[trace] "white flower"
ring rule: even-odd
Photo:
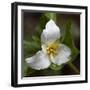
[[[27,58],[26,59],[27,64],[33,69],[39,70],[48,68],[51,64],[52,63],[59,65],[60,65],[69,61],[70,59],[71,52],[70,48],[65,45],[60,43],[59,40],[59,39],[61,35],[60,36],[60,31],[59,27],[55,24],[53,20],[50,20],[46,25],[46,26],[41,35],[41,44],[42,50],[38,51],[34,56]]]

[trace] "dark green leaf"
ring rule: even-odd
[[[79,53],[79,51],[76,47],[74,43],[73,37],[72,34],[72,25],[71,21],[68,21],[66,25],[66,28],[63,42],[61,42],[65,44],[71,49],[72,53],[72,55],[71,56],[73,61],[75,58],[76,58]]]

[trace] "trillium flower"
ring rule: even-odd
[[[34,56],[26,58],[25,60],[27,63],[32,69],[39,70],[45,69],[49,67],[52,63],[57,65],[61,65],[69,61],[70,59],[71,51],[69,47],[64,44],[60,43],[59,40],[61,35],[59,27],[57,26],[53,20],[49,20],[51,21],[48,21],[46,25],[44,30],[43,31],[41,35],[41,46],[42,50],[38,51]]]

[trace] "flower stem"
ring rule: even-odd
[[[76,68],[78,67],[74,67],[76,66],[70,62],[68,62],[68,65],[78,74],[81,72]]]

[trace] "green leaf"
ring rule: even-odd
[[[46,69],[40,71],[41,75],[50,76],[56,75],[60,75],[61,73],[61,71],[59,70],[54,70],[50,68]]]
[[[50,67],[52,70],[61,70],[62,69],[62,65],[51,64]]]
[[[76,59],[76,58],[79,53],[79,51],[76,47],[74,43],[73,37],[72,34],[72,22],[70,21],[68,21],[66,25],[66,28],[65,33],[63,38],[63,42],[62,43],[66,44],[71,50],[72,54],[71,55],[71,59],[67,64],[77,73],[79,73],[79,71],[76,67],[72,62],[72,61]]]
[[[36,35],[32,36],[32,40],[35,42],[40,43],[40,39],[36,36],[34,36]]]
[[[50,19],[46,17],[45,14],[42,14],[42,15],[40,19],[39,28],[42,29],[41,31],[43,31],[43,29],[44,29],[46,24],[49,20]]]
[[[54,20],[55,23],[56,21],[56,13],[48,12],[50,13],[46,12],[48,13],[45,13],[45,15],[50,21],[50,19]]]
[[[25,41],[24,39],[23,43],[24,43],[23,47],[24,45],[24,54],[25,58],[29,56],[30,56],[34,55],[37,51],[41,49],[41,45],[39,43],[35,42],[31,41],[33,42]]]
[[[28,46],[26,47],[30,48],[34,47],[35,48],[40,48],[40,46],[37,42],[31,41],[32,42],[26,41],[24,41],[24,46]]]
[[[25,70],[24,71],[24,76],[29,76],[34,73],[35,73],[35,70],[30,68],[30,67],[27,66]]]
[[[46,14],[42,14],[40,18],[40,21],[37,27],[37,30],[34,35],[35,36],[40,39],[41,39],[41,34],[43,30],[44,28],[45,30],[45,27],[46,23],[50,20],[44,15]]]
[[[79,51],[76,47],[74,43],[74,42],[72,34],[72,22],[70,21],[68,21],[66,25],[66,28],[63,42],[61,42],[65,44],[71,49],[72,53],[72,55],[71,56],[73,61],[75,58],[76,58],[79,53]]]

